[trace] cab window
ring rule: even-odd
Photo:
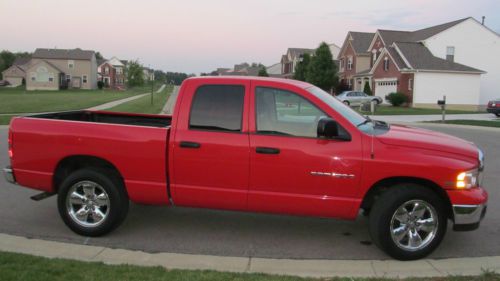
[[[257,87],[255,93],[256,103],[256,122],[258,134],[281,135],[304,137],[317,137],[317,126],[319,119],[328,116],[307,100],[297,94],[287,91],[273,88],[261,87]]]

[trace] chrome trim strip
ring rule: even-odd
[[[472,224],[480,222],[482,218],[483,209],[487,207],[484,203],[480,205],[453,205],[452,207],[454,215],[454,223],[458,225],[465,224]]]
[[[323,172],[311,171],[310,174],[314,176],[326,176],[340,178],[353,178],[356,176],[353,174],[342,174],[331,172],[333,173],[327,172]]]
[[[7,181],[7,182],[15,184],[16,183],[13,171],[13,169],[9,166],[3,169],[4,176]]]

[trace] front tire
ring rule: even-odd
[[[382,194],[374,204],[370,214],[369,223],[370,234],[374,243],[392,257],[399,260],[413,260],[422,258],[433,252],[438,246],[444,237],[447,227],[447,220],[445,204],[441,198],[433,191],[423,186],[411,184],[395,186]]]
[[[500,113],[496,113],[494,114],[498,117],[500,117]]]
[[[379,105],[381,102],[381,101],[377,99],[373,99],[372,101],[373,101],[377,104],[375,105]]]
[[[346,100],[342,102],[348,106],[350,106],[350,102]]]
[[[128,211],[129,202],[122,183],[120,179],[114,176],[112,172],[89,169],[81,169],[70,174],[62,183],[58,192],[58,208],[60,216],[66,225],[74,232],[81,235],[94,237],[106,234],[118,227],[125,218]]]

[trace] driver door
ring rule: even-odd
[[[345,217],[350,211],[354,201],[350,199],[356,190],[361,170],[361,156],[360,143],[354,143],[349,141],[331,140],[317,138],[317,125],[320,118],[328,115],[303,96],[289,90],[258,85],[252,85],[255,116],[253,131],[250,135],[250,179],[248,201],[249,209],[255,211],[334,217]]]

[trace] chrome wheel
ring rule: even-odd
[[[110,211],[110,199],[103,187],[95,182],[89,181],[80,181],[71,186],[67,194],[66,203],[68,213],[71,219],[78,224],[85,227],[96,227],[105,221]]]
[[[400,248],[407,251],[417,251],[423,249],[431,243],[435,237],[438,229],[438,216],[436,211],[433,206],[426,202],[421,200],[412,200],[404,203],[396,210],[392,217],[390,224],[390,229],[391,237],[395,244]]]

